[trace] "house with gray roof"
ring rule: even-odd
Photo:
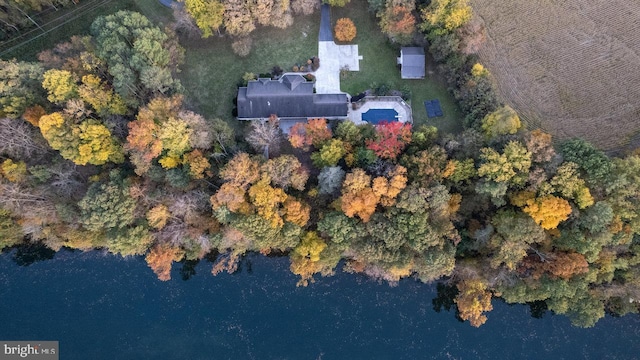
[[[397,59],[397,63],[401,65],[401,79],[421,79],[425,78],[425,55],[424,48],[420,47],[402,47],[401,50],[400,55]]]
[[[273,114],[277,115],[281,120],[290,120],[305,121],[312,118],[343,119],[347,117],[348,109],[348,100],[346,94],[314,94],[314,83],[306,80],[303,76],[295,74],[287,74],[276,80],[265,78],[249,81],[247,86],[238,88],[237,107],[238,119],[245,120],[267,119]]]

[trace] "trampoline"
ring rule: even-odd
[[[393,109],[371,109],[366,112],[362,114],[362,120],[370,123],[375,125],[382,121],[392,122],[398,120],[398,112]]]

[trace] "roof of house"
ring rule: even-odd
[[[401,59],[402,57],[401,76],[403,78],[425,78],[425,55],[424,48],[420,47],[401,47]]]
[[[237,105],[238,113],[238,118],[243,119],[267,118],[274,114],[281,118],[346,117],[348,111],[347,98],[346,94],[314,94],[313,89],[313,83],[306,81],[301,75],[286,75],[278,80],[264,79],[249,81],[247,87],[240,87],[238,91]]]

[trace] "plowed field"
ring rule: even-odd
[[[571,137],[583,137],[605,150],[622,150],[640,131],[640,1],[634,0],[470,0],[475,13],[484,23],[487,30],[487,41],[479,54],[482,62],[494,75],[500,92],[508,103],[512,105],[530,127],[541,127],[560,139]]]

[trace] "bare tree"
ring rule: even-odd
[[[200,38],[202,34],[201,31],[195,23],[193,19],[186,11],[182,3],[179,4],[174,2],[172,5],[174,21],[171,26],[175,32],[181,34],[190,38]]]
[[[45,141],[35,128],[23,121],[6,118],[0,120],[0,153],[16,159],[25,160],[36,158],[45,154],[50,150]]]
[[[268,121],[262,121],[256,120],[251,123],[249,132],[246,138],[247,142],[257,151],[262,153],[268,151],[269,153],[276,154],[279,152],[280,147],[283,137],[282,132],[279,126],[277,116],[276,118],[273,114]]]

